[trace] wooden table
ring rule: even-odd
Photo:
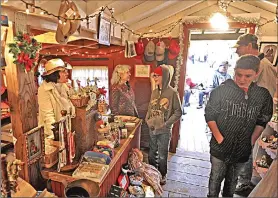
[[[127,163],[128,156],[129,152],[132,148],[140,148],[140,137],[142,120],[139,120],[136,124],[134,129],[128,133],[128,139],[121,139],[120,146],[115,149],[115,155],[111,162],[110,162],[108,171],[99,184],[101,190],[100,193],[100,197],[105,197],[108,193],[112,185],[116,184],[118,176],[121,172],[121,168],[123,164]],[[55,168],[47,169],[42,170],[42,174],[45,179],[50,179],[52,182],[52,187],[53,191],[56,195],[60,197],[64,197],[64,187],[62,183],[63,179],[67,182],[71,182],[78,179],[71,177],[73,172],[64,173],[62,172],[57,172],[56,167]]]

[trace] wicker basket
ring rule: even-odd
[[[70,99],[72,103],[75,107],[82,107],[87,105],[90,99],[89,96],[85,96],[87,97],[83,97],[76,99]]]

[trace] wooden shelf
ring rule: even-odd
[[[271,128],[273,128],[277,133],[278,131],[278,123],[272,122],[270,122],[268,123]]]
[[[264,168],[260,167],[255,163],[257,162],[254,162],[253,165],[258,174],[263,178],[264,177],[268,170],[268,168]]]

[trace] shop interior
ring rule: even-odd
[[[259,49],[276,69],[278,60],[277,21],[277,1],[233,1],[229,0],[205,1],[114,1],[64,0],[58,1],[12,0],[1,0],[1,169],[2,177],[1,196],[10,197],[144,197],[206,197],[208,193],[208,185],[211,167],[210,158],[210,141],[213,134],[205,121],[204,112],[209,95],[203,97],[203,106],[199,108],[199,93],[209,86],[215,71],[223,61],[228,61],[229,65],[227,72],[233,79],[235,63],[239,58],[234,47],[239,36],[249,33],[259,36]],[[160,65],[169,66],[172,70],[171,86],[176,89],[181,102],[182,116],[172,127],[168,153],[168,162],[166,183],[162,184],[161,173],[149,164],[150,136],[150,129],[145,119],[149,106],[151,94],[155,88],[153,72]],[[278,136],[277,127],[278,119],[276,102],[273,116],[255,145],[253,152],[254,161],[253,166],[252,182],[255,186],[252,195],[271,197],[277,196],[277,141]],[[58,119],[51,123],[50,136],[45,125],[40,125],[40,87],[44,86],[46,77],[54,71],[45,65],[55,59],[61,59],[67,72],[68,99],[72,105],[67,111],[62,109]],[[134,91],[135,116],[130,116],[113,113],[113,75],[118,65],[128,65],[130,74],[127,86]],[[213,17],[216,12],[221,13],[223,17],[213,24]],[[185,103],[185,94],[190,91],[189,103]],[[189,77],[195,86],[188,88],[187,83]],[[226,23],[220,23],[224,16]],[[45,104],[52,102],[50,97]],[[238,197],[249,197],[240,195],[234,195]],[[268,189],[264,190],[269,183]],[[131,105],[127,103],[122,106]]]

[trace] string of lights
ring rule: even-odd
[[[97,17],[100,15],[103,15],[104,11],[108,10],[111,16],[110,21],[111,23],[119,25],[123,31],[127,30],[128,31],[133,35],[138,36],[140,40],[140,38],[147,38],[151,37],[152,39],[150,40],[157,38],[161,38],[166,35],[169,35],[177,25],[184,23],[187,24],[191,24],[193,20],[185,20],[181,18],[168,27],[158,31],[151,31],[140,33],[141,32],[136,32],[130,28],[123,22],[119,22],[114,16],[114,8],[110,8],[106,6],[101,7],[99,11],[94,14],[85,16],[86,17],[76,17],[76,13],[73,13],[73,17],[71,18],[64,17],[56,15],[42,8],[31,3],[26,2],[25,0],[21,0],[26,6],[26,13],[29,14],[30,12],[29,8],[33,8],[38,9],[42,12],[39,13],[43,15],[45,14],[54,17],[58,19],[59,23],[64,24],[69,20],[74,20],[87,21],[87,24],[89,24],[90,19]],[[244,23],[245,22],[250,23],[254,21],[256,21],[256,23],[255,23],[259,28],[269,23],[276,22],[277,22],[277,19],[269,20],[264,23],[260,23],[259,21],[253,20],[248,19],[244,19],[241,17],[228,17],[235,21]],[[222,9],[227,13],[227,10],[230,4],[237,1],[241,1],[242,2],[247,0],[227,0],[229,1],[222,0],[218,0],[218,6]],[[196,21],[201,22],[201,18],[203,19],[203,17],[201,17]]]

